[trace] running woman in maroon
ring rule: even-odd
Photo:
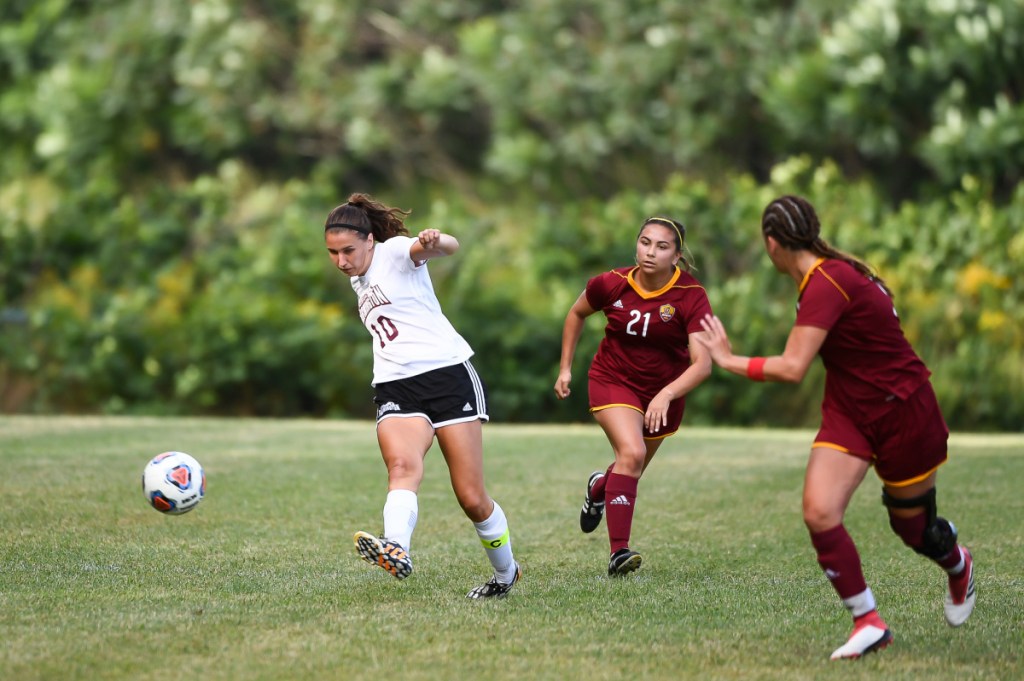
[[[887,507],[891,529],[912,549],[937,563],[949,575],[944,607],[946,621],[956,627],[968,620],[975,603],[972,555],[958,543],[954,524],[936,514],[936,470],[946,460],[948,431],[929,380],[930,372],[904,337],[888,288],[862,261],[835,249],[820,238],[820,224],[813,206],[803,198],[786,195],[768,204],[761,219],[766,252],[777,270],[794,278],[799,290],[796,320],[782,354],[768,357],[747,357],[734,355],[721,320],[709,315],[704,321],[709,352],[716,363],[731,372],[755,380],[801,382],[816,354],[821,356],[826,372],[821,427],[814,440],[805,475],[802,512],[820,565],[855,621],[850,639],[832,653],[831,659],[856,658],[890,644],[893,635],[877,611],[875,600],[863,576],[859,554],[842,521],[850,499],[872,465],[883,484],[882,502]]]
[[[588,481],[580,522],[583,533],[595,531],[607,507],[610,547],[609,576],[619,576],[636,570],[642,563],[641,555],[629,548],[632,521],[637,495],[638,481],[666,437],[678,431],[683,415],[686,395],[711,374],[711,358],[702,345],[692,343],[693,334],[704,334],[699,322],[712,312],[704,288],[689,272],[691,265],[684,255],[685,226],[669,218],[651,217],[644,221],[636,242],[636,266],[613,269],[592,279],[567,314],[563,329],[560,371],[553,390],[561,400],[570,394],[571,371],[575,350],[587,317],[601,310],[608,320],[602,341],[589,370],[589,408],[607,436],[614,453],[614,462],[603,472],[594,472]],[[686,271],[679,269],[680,260]]]

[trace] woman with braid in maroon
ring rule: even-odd
[[[854,619],[853,632],[848,641],[833,652],[830,659],[856,658],[887,646],[894,638],[877,611],[875,600],[865,581],[857,548],[842,523],[851,497],[872,465],[883,484],[882,501],[888,512],[890,526],[906,545],[939,565],[949,575],[944,607],[947,624],[956,627],[968,620],[976,601],[972,553],[958,543],[954,524],[936,514],[936,469],[946,461],[948,431],[929,380],[930,372],[904,337],[888,288],[863,262],[834,248],[821,239],[819,220],[812,205],[802,197],[784,196],[771,202],[764,211],[761,226],[766,252],[777,270],[792,277],[799,287],[796,320],[781,356],[749,357],[734,355],[721,320],[709,314],[703,322],[707,347],[715,363],[733,373],[758,381],[801,382],[816,354],[821,356],[826,372],[821,425],[813,443],[805,475],[802,513],[821,567]]]
[[[590,410],[610,441],[615,459],[606,471],[591,474],[579,522],[584,533],[594,532],[607,508],[610,547],[609,576],[627,575],[641,566],[642,556],[629,548],[632,521],[637,495],[638,481],[666,437],[678,431],[683,415],[686,395],[711,374],[711,358],[703,346],[693,343],[693,336],[704,334],[699,323],[711,310],[704,288],[689,272],[691,265],[684,255],[685,226],[664,216],[645,219],[636,240],[636,266],[615,269],[593,277],[567,314],[563,330],[560,369],[554,389],[560,400],[569,396],[573,358],[586,318],[600,310],[607,318],[605,334],[588,372]]]

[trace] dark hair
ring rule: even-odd
[[[334,208],[329,214],[325,223],[325,232],[340,229],[347,229],[357,232],[364,240],[368,234],[372,233],[377,241],[382,242],[396,235],[408,235],[408,230],[404,224],[404,219],[412,212],[396,208],[389,207],[375,200],[367,194],[353,192],[346,203]]]
[[[684,224],[676,220],[670,218],[658,216],[653,216],[645,219],[641,225],[637,238],[638,240],[644,228],[649,224],[661,224],[670,227],[673,233],[673,238],[672,240],[676,247],[677,251],[681,253],[681,259],[684,264],[684,270],[689,272],[696,269],[692,260],[692,256],[685,244],[686,228]]]
[[[764,237],[771,236],[784,247],[790,250],[808,250],[820,257],[841,260],[849,264],[866,277],[877,283],[892,297],[891,291],[869,265],[857,258],[833,247],[820,237],[820,223],[815,210],[808,200],[797,196],[787,195],[774,199],[764,210],[761,221],[762,233]]]

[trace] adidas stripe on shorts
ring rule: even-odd
[[[377,407],[376,423],[388,418],[405,417],[422,417],[427,419],[435,429],[443,426],[476,420],[488,421],[486,388],[470,361],[430,371],[416,376],[376,384],[374,401]]]

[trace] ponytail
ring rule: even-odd
[[[787,195],[773,200],[765,209],[762,215],[762,233],[764,237],[771,236],[784,247],[791,250],[808,250],[820,257],[844,261],[870,280],[876,283],[892,298],[892,293],[885,283],[868,264],[854,256],[833,247],[820,237],[820,223],[814,207],[805,199],[797,196]]]
[[[369,194],[353,193],[346,203],[334,208],[327,217],[324,230],[349,229],[358,233],[364,238],[372,233],[376,241],[381,242],[398,235],[408,235],[408,230],[404,224],[404,219],[412,212],[396,208],[389,207],[373,199]]]

